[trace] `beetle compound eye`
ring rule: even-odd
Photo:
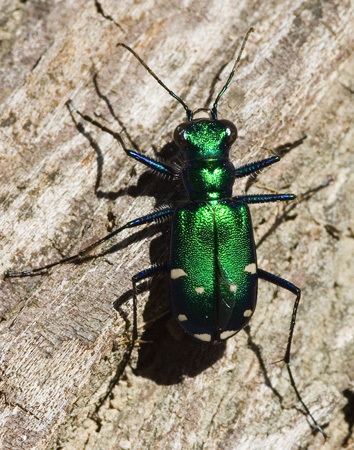
[[[226,134],[227,132],[229,142],[234,142],[236,140],[237,136],[237,131],[236,127],[228,127],[226,130]]]
[[[237,130],[235,126],[231,127],[229,127],[227,128],[228,140],[231,145],[236,139],[237,137]]]
[[[174,136],[174,140],[179,146],[183,147],[185,144],[187,139],[186,130],[184,125],[180,125],[175,129]]]
[[[231,122],[226,120],[221,120],[223,121],[220,121],[225,128],[225,132],[226,131],[228,145],[230,145],[236,140],[237,136],[237,130],[235,125]]]

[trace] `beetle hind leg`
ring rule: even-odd
[[[292,313],[287,345],[285,354],[283,359],[286,365],[290,380],[290,383],[295,393],[298,400],[301,404],[305,411],[307,416],[312,420],[312,428],[321,433],[326,440],[326,434],[320,425],[316,421],[302,397],[297,387],[292,371],[290,363],[291,359],[291,348],[296,321],[297,312],[301,296],[301,290],[294,284],[278,276],[258,268],[257,274],[259,278],[269,282],[289,291],[295,295],[296,297]]]

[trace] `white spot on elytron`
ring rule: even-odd
[[[229,287],[230,292],[234,293],[234,291],[235,293],[237,289],[237,285],[235,284],[231,284]]]
[[[250,309],[248,309],[244,311],[243,316],[246,317],[250,317],[252,315],[253,311]]]
[[[229,330],[225,331],[221,333],[220,334],[220,339],[226,339],[233,335],[237,333],[237,331],[233,330]]]
[[[206,333],[202,334],[194,334],[194,337],[202,341],[209,342],[211,341],[211,335]]]
[[[178,320],[182,322],[183,321],[187,321],[188,319],[186,315],[184,314],[179,314],[178,316]]]
[[[196,287],[195,290],[197,294],[203,294],[205,291],[204,287]]]
[[[171,279],[177,279],[184,276],[188,276],[186,272],[182,269],[178,268],[171,270]]]
[[[256,272],[256,265],[255,263],[251,263],[244,267],[246,268],[243,270],[252,274],[255,274]]]

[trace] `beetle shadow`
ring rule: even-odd
[[[354,392],[349,389],[345,389],[342,393],[345,398],[346,398],[347,402],[342,409],[344,415],[344,419],[348,426],[347,434],[343,437],[341,448],[349,448],[350,443],[352,439],[353,432],[354,426]]]

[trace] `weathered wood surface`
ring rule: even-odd
[[[124,126],[132,141],[148,155],[170,141],[175,126],[184,119],[183,111],[129,55],[115,45],[121,40],[133,46],[169,85],[195,108],[204,105],[211,82],[224,64],[228,64],[220,75],[225,80],[241,36],[251,24],[255,26],[240,70],[220,108],[220,116],[237,122],[240,138],[232,153],[236,164],[266,157],[269,149],[308,135],[306,142],[285,155],[280,163],[261,174],[253,185],[238,184],[237,189],[257,193],[269,186],[281,192],[303,193],[333,177],[332,183],[295,205],[252,207],[261,267],[291,279],[304,289],[293,349],[293,366],[303,397],[330,437],[325,445],[320,435],[313,435],[296,402],[284,366],[272,363],[284,355],[293,297],[261,282],[258,309],[252,320],[249,336],[243,332],[223,346],[209,349],[189,341],[163,312],[166,308],[166,285],[157,279],[140,298],[138,315],[141,338],[152,342],[135,348],[127,366],[126,359],[131,327],[130,276],[166,252],[156,227],[122,235],[123,245],[115,245],[118,240],[104,246],[105,256],[80,265],[59,267],[48,276],[0,281],[0,445],[1,449],[242,449],[353,448],[354,370],[352,273],[349,267],[353,253],[353,106],[352,16],[349,0],[296,0],[264,2],[176,1],[36,1],[1,0],[0,185],[1,212],[0,216],[1,270],[45,263],[76,251],[106,233],[113,222],[120,224],[149,211],[169,198],[168,184],[147,173],[135,161],[129,161],[113,138],[85,125],[97,147],[76,129],[64,103],[71,98],[76,108],[118,131]],[[121,124],[114,118],[94,87],[93,74],[97,73],[99,90],[109,99]],[[122,305],[117,313],[111,304],[119,298]]]

